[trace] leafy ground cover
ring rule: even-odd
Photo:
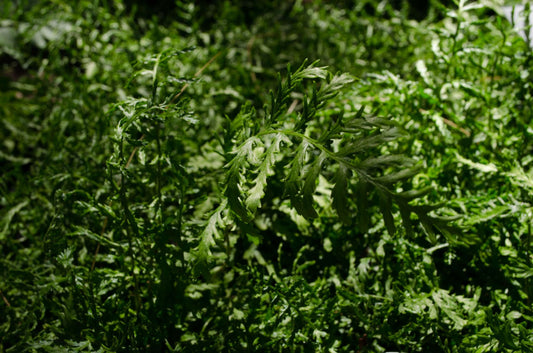
[[[153,9],[128,1],[54,1],[2,3],[0,29],[1,192],[0,255],[0,352],[149,352],[278,351],[311,352],[533,352],[533,264],[531,228],[533,220],[532,70],[529,37],[521,38],[499,13],[497,2],[430,3],[424,12],[412,2],[246,2],[170,2]]]

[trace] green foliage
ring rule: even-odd
[[[533,220],[531,49],[499,14],[495,1],[443,3],[431,1],[426,16],[414,12],[415,2],[360,1],[326,2],[166,2],[152,9],[134,1],[82,1],[75,4],[57,0],[0,3],[0,167],[0,352],[210,352],[214,351],[375,352],[533,352],[533,264],[531,228]]]
[[[269,177],[273,176],[284,189],[283,197],[278,200],[282,203],[287,197],[300,215],[308,219],[318,218],[318,214],[314,207],[314,196],[321,176],[334,182],[331,191],[332,206],[345,224],[351,223],[348,215],[356,213],[351,205],[354,199],[368,198],[367,192],[374,191],[380,200],[379,204],[388,230],[392,234],[396,233],[392,212],[392,202],[396,201],[400,207],[406,223],[410,226],[411,212],[417,212],[426,226],[430,229],[432,219],[423,208],[412,207],[407,203],[430,190],[395,192],[398,183],[414,176],[420,169],[410,160],[400,155],[379,155],[382,145],[401,136],[401,130],[390,120],[375,117],[363,118],[364,107],[357,108],[352,105],[338,107],[332,101],[342,89],[354,81],[347,75],[331,75],[324,68],[304,65],[293,73],[289,72],[284,82],[279,84],[277,92],[271,94],[271,104],[264,109],[266,116],[259,118],[255,110],[245,107],[235,120],[240,126],[233,122],[226,146],[233,145],[237,147],[230,150],[227,175],[225,191],[229,206],[236,215],[244,221],[249,221],[252,215],[261,205]],[[314,88],[310,94],[294,92],[304,79],[319,79],[323,81],[318,89]],[[287,107],[291,95],[296,93],[303,98],[294,99],[291,104],[294,109]],[[275,174],[275,170],[288,172],[281,175]],[[359,193],[362,185],[366,185],[364,193]],[[250,120],[247,126],[243,124],[245,120]],[[367,228],[361,228],[363,234]],[[252,181],[245,185],[246,180]],[[363,204],[368,205],[368,199]]]

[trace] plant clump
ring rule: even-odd
[[[201,2],[166,1],[153,8],[134,1],[53,1],[7,3],[0,5],[0,166],[0,352],[210,352],[214,351],[369,352],[533,352],[533,263],[531,230],[533,219],[531,47],[507,22],[496,1],[429,2],[423,11],[415,1],[342,1]]]

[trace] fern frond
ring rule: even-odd
[[[223,218],[222,214],[227,206],[226,200],[224,200],[211,215],[206,222],[204,227],[200,235],[200,239],[199,243],[197,247],[197,252],[198,260],[205,261],[211,253],[210,249],[216,245],[215,239],[221,239],[218,228],[223,226]]]
[[[246,206],[254,213],[261,204],[261,200],[265,194],[264,190],[267,184],[267,177],[274,174],[273,167],[276,161],[276,155],[279,154],[282,143],[291,144],[291,142],[285,135],[278,133],[274,135],[269,147],[266,150],[260,158],[262,160],[259,166],[256,178],[252,181],[253,187],[249,190],[249,194],[246,200]]]
[[[299,196],[299,191],[301,187],[301,174],[304,168],[307,149],[311,146],[307,141],[302,139],[298,145],[291,162],[288,174],[285,179],[284,192],[284,196],[289,197],[293,206],[297,209],[303,209],[302,201]]]
[[[246,220],[250,219],[250,215],[243,203],[242,190],[242,186],[244,182],[244,177],[246,168],[250,161],[256,162],[253,150],[254,145],[261,142],[257,137],[253,136],[249,138],[234,152],[235,156],[226,166],[227,170],[226,185],[224,193],[228,201],[231,210],[235,212],[241,219]]]
[[[412,213],[430,233],[435,230],[445,233],[452,231],[445,222],[429,215],[434,206],[412,206],[410,202],[427,194],[429,189],[397,192],[398,187],[421,171],[421,165],[402,155],[382,154],[384,145],[404,135],[402,129],[390,120],[378,117],[364,117],[363,106],[354,112],[346,110],[345,104],[337,104],[334,99],[353,79],[347,75],[332,75],[315,63],[308,67],[301,67],[294,73],[289,72],[286,79],[280,82],[276,92],[271,94],[271,105],[265,108],[266,116],[264,120],[257,118],[257,113],[250,108],[244,109],[231,124],[228,138],[236,148],[225,148],[227,160],[225,194],[228,206],[239,220],[246,223],[260,210],[270,178],[283,182],[284,193],[280,197],[289,199],[293,208],[305,218],[312,219],[319,216],[314,200],[319,178],[323,177],[333,182],[330,205],[344,224],[349,224],[356,218],[359,230],[364,233],[368,229],[369,221],[367,213],[370,203],[377,199],[387,231],[393,235],[396,231],[394,215],[397,207],[407,232],[412,232]],[[295,113],[298,117],[295,125],[293,111],[287,112],[287,102],[292,92],[303,85],[303,79],[321,80],[321,86],[314,84],[310,95],[303,94],[301,109]],[[254,125],[246,129],[246,123]],[[244,180],[251,180],[251,184],[246,184]]]
[[[270,109],[267,110],[268,114],[268,118],[267,121],[269,125],[275,122],[285,111],[287,107],[287,104],[290,98],[290,93],[294,91],[298,84],[305,79],[325,79],[328,74],[325,67],[317,67],[318,60],[305,68],[306,62],[304,62],[296,72],[291,73],[289,65],[288,70],[287,79],[283,82],[278,78],[279,83],[276,93],[272,92],[270,93],[271,99]]]
[[[315,192],[322,165],[326,158],[326,154],[323,152],[314,159],[314,160],[305,174],[305,181],[300,193],[302,193],[300,197],[301,201],[295,207],[300,214],[306,218],[310,219],[318,217],[318,215],[313,207],[313,196]]]

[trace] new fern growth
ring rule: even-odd
[[[330,204],[343,224],[349,225],[355,221],[361,232],[365,232],[369,226],[367,208],[375,202],[381,211],[388,233],[395,234],[394,205],[398,208],[407,232],[411,232],[412,214],[416,214],[430,236],[437,230],[445,235],[450,235],[453,229],[446,221],[429,214],[436,206],[419,206],[410,204],[412,200],[421,198],[429,192],[430,188],[409,190],[408,181],[420,171],[420,165],[405,156],[383,153],[385,144],[402,136],[402,129],[391,120],[377,117],[365,117],[364,106],[354,110],[352,105],[337,98],[354,81],[348,74],[334,75],[314,63],[309,66],[303,65],[294,72],[289,69],[284,81],[280,81],[276,92],[271,93],[271,104],[265,107],[263,117],[253,108],[246,104],[226,130],[224,149],[226,160],[225,173],[224,200],[220,203],[228,209],[238,223],[250,223],[261,211],[263,199],[270,183],[276,181],[283,185],[283,192],[277,196],[284,200],[290,200],[290,205],[302,216],[309,220],[319,217],[315,197],[320,176],[330,183]],[[204,251],[218,233],[214,227],[215,223],[221,223],[222,210],[219,206],[202,232],[201,247]],[[309,94],[301,93],[306,83],[310,83],[312,89]],[[402,185],[408,191],[399,191]]]

